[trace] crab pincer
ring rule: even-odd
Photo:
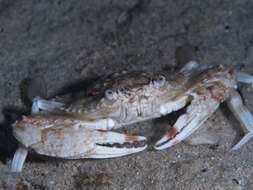
[[[185,98],[190,104],[187,108],[185,113],[181,116],[178,119],[174,125],[155,145],[155,149],[160,150],[170,147],[186,139],[190,135],[200,128],[205,121],[214,113],[220,104],[226,100],[232,112],[242,125],[247,131],[245,135],[231,150],[236,150],[238,149],[253,137],[253,117],[250,112],[247,108],[243,103],[241,97],[237,91],[237,81],[247,83],[252,83],[253,77],[245,73],[235,73],[232,69],[227,67],[219,66],[219,67],[207,70],[201,73],[201,74],[194,78],[183,86],[183,88],[188,90],[182,91],[181,97]],[[170,105],[168,101],[164,109],[164,110],[169,109]]]
[[[21,144],[20,148],[16,152],[13,159],[11,169],[14,172],[20,172],[26,157],[29,148],[33,150],[39,154],[67,159],[96,158],[110,158],[119,157],[143,151],[146,147],[146,145],[138,147],[124,147],[124,143],[130,143],[147,140],[146,138],[141,136],[135,136],[97,129],[83,125],[82,121],[79,121],[70,117],[50,115],[32,115],[34,116],[23,117],[22,121],[18,121],[13,125],[14,135]],[[115,147],[114,144],[121,144],[120,147]]]

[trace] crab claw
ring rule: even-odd
[[[88,127],[69,122],[65,119],[60,117],[56,120],[51,121],[49,116],[33,116],[29,118],[25,118],[21,121],[15,123],[14,128],[14,135],[23,145],[16,152],[13,159],[11,171],[16,172],[21,172],[27,153],[29,147],[39,154],[56,157],[68,159],[95,158],[110,158],[119,157],[143,151],[147,146],[142,144],[135,148],[135,144],[129,145],[129,143],[137,142],[146,140],[146,138],[141,136],[136,136],[108,131],[102,130],[92,129]],[[42,118],[47,118],[48,125],[46,126],[43,122]],[[33,119],[37,119],[41,117],[41,120],[36,120],[34,123]],[[128,143],[128,148],[123,144]],[[121,145],[116,147],[113,145],[120,145]]]
[[[136,136],[107,131],[101,130],[93,130],[87,129],[83,126],[79,126],[79,128],[69,126],[67,127],[61,127],[54,129],[44,131],[42,138],[44,140],[39,143],[30,146],[38,153],[45,155],[63,158],[69,159],[92,158],[108,158],[119,157],[130,154],[136,153],[142,151],[146,149],[146,145],[139,147],[134,147],[134,146],[130,148],[124,147],[124,143],[131,143],[139,141],[143,141],[147,138],[140,136]],[[114,144],[121,144],[123,147],[114,147]]]
[[[94,145],[94,149],[93,147],[92,151],[87,154],[84,155],[85,158],[110,158],[119,157],[135,153],[140,152],[146,149],[148,145],[146,145],[139,147],[134,147],[130,148],[124,147],[125,142],[126,143],[131,143],[141,141],[145,141],[146,139],[145,137],[141,136],[137,136],[125,134],[123,134],[101,130],[96,130],[98,131],[93,131]],[[121,147],[113,147],[113,144],[120,144],[123,146]],[[106,146],[110,144],[110,147]]]
[[[186,115],[181,116],[176,123],[169,131],[165,136],[164,136],[155,144],[154,148],[157,150],[162,150],[170,147],[176,144],[177,144],[185,139],[190,135],[200,128],[203,123],[208,119],[209,115],[210,114],[205,114],[200,117],[198,116],[194,116],[188,120]]]
[[[219,102],[214,98],[212,98],[210,94],[206,93],[205,94],[207,95],[203,96],[198,96],[194,93],[191,94],[194,98],[191,103],[187,108],[186,113],[180,116],[174,125],[165,136],[164,136],[155,144],[154,148],[158,150],[162,150],[177,144],[185,139],[192,134],[201,127],[203,123],[207,120],[218,107],[219,106]],[[204,94],[205,90],[206,89],[201,89],[197,92],[200,94]],[[207,102],[206,99],[210,99]]]

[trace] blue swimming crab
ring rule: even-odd
[[[13,134],[20,143],[20,147],[15,154],[12,163],[12,171],[21,172],[29,147],[40,154],[70,159],[89,158],[105,158],[118,157],[142,151],[147,147],[145,146],[128,148],[124,147],[105,146],[108,144],[144,141],[146,137],[122,134],[110,131],[125,125],[146,120],[160,117],[187,106],[185,113],[178,118],[176,122],[162,138],[155,144],[154,148],[158,150],[167,148],[180,142],[199,129],[206,120],[213,114],[220,104],[226,100],[230,108],[240,122],[248,131],[241,141],[234,146],[233,150],[238,149],[250,139],[253,135],[253,119],[251,114],[247,108],[243,105],[242,100],[237,90],[237,81],[253,84],[253,77],[245,73],[240,72],[236,73],[232,68],[221,66],[202,69],[196,61],[191,61],[180,70],[172,74],[164,72],[160,73],[154,73],[138,72],[123,74],[114,74],[109,77],[103,79],[88,90],[83,98],[68,104],[62,97],[55,97],[54,99],[46,100],[38,97],[34,99],[33,103],[31,116],[24,116],[21,121],[16,121],[13,127]]]

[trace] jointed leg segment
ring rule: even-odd
[[[233,91],[228,101],[228,105],[230,109],[243,127],[247,130],[247,132],[243,138],[232,148],[232,150],[236,150],[238,149],[253,137],[253,118],[250,112],[245,105],[243,105],[242,99],[238,92],[237,91]]]

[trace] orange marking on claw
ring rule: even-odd
[[[173,145],[177,144],[178,142],[176,139],[173,143]]]
[[[175,134],[179,133],[178,132],[178,131],[177,127],[172,127],[166,135],[167,138],[169,139],[175,136]]]
[[[106,133],[108,131],[104,130],[99,130],[101,129],[97,130],[98,132],[102,133]]]
[[[138,141],[138,136],[126,135],[125,140],[126,141]]]

